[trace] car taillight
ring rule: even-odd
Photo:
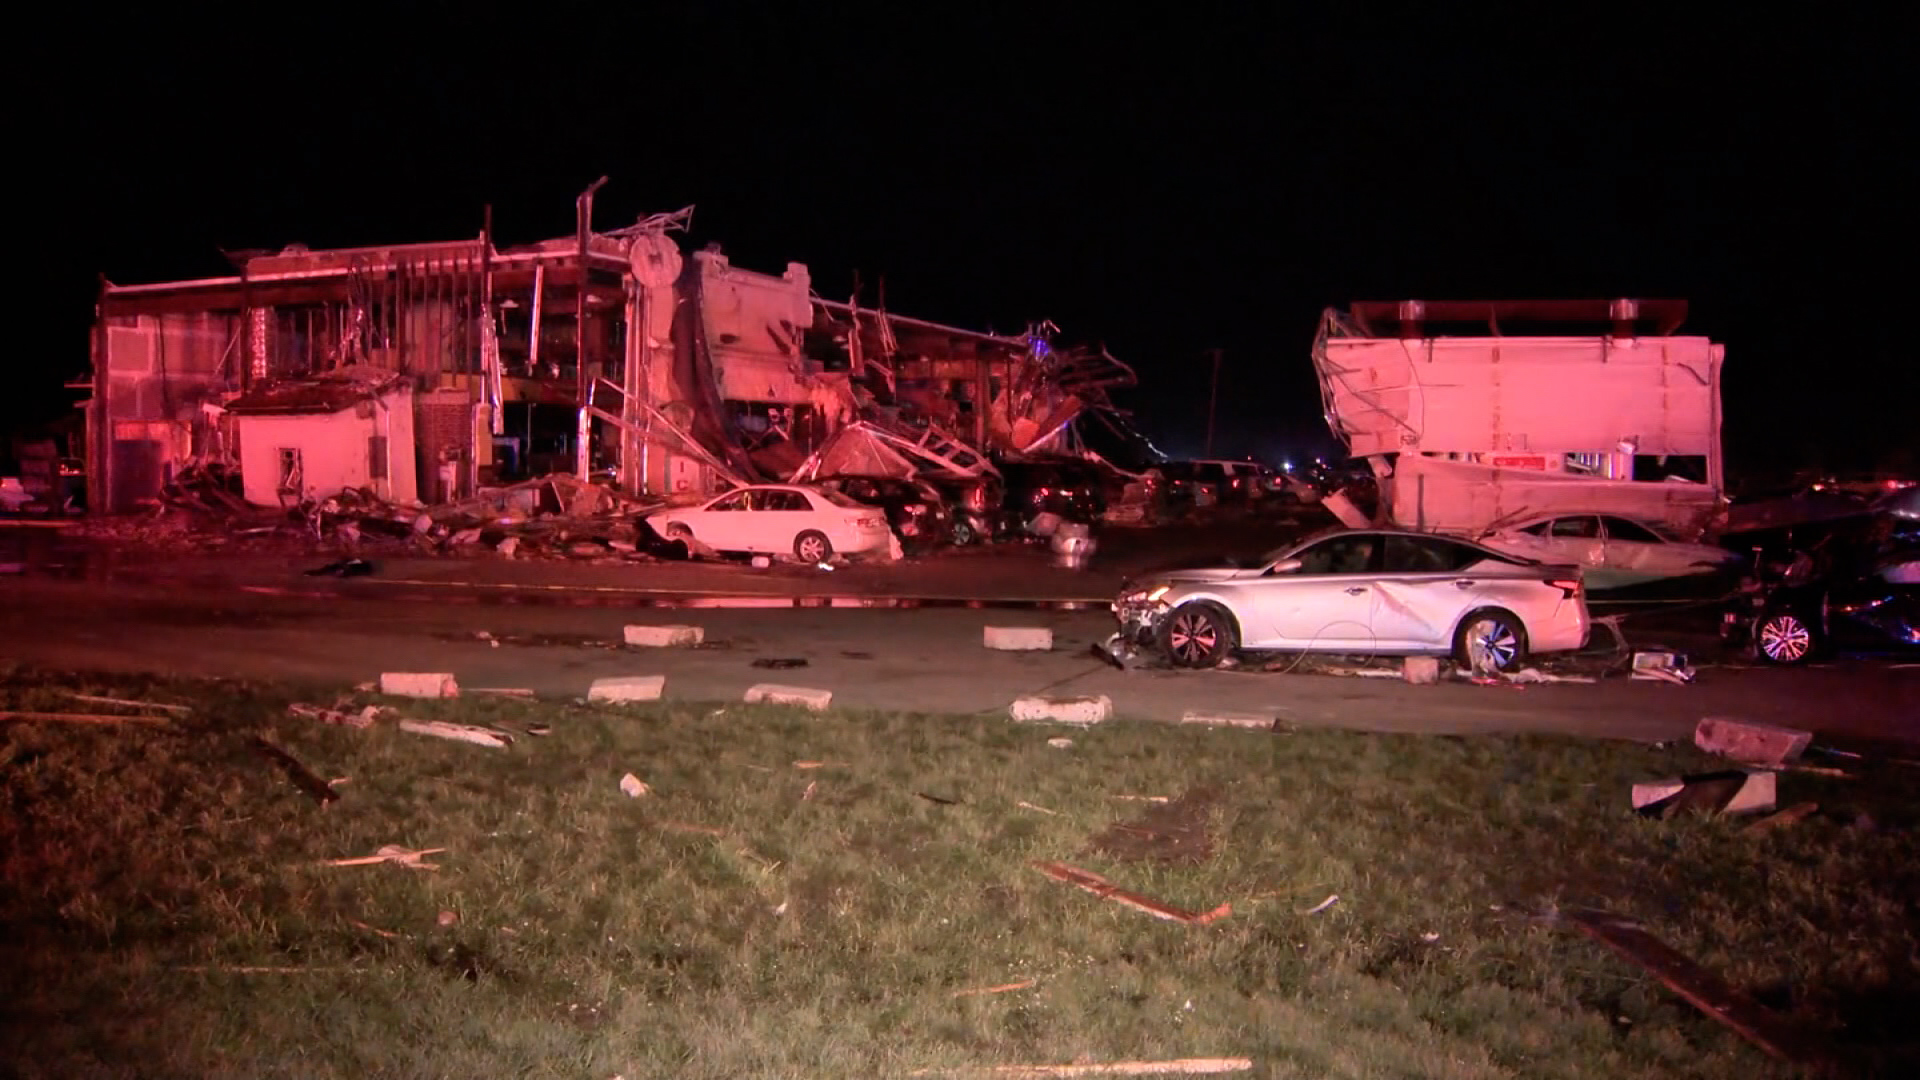
[[[1573,599],[1581,594],[1583,586],[1581,580],[1577,578],[1566,578],[1564,579],[1555,579],[1548,582],[1550,586],[1561,589],[1565,599]]]
[[[856,527],[867,528],[874,528],[883,527],[885,523],[884,518],[870,517],[862,517],[855,520]]]

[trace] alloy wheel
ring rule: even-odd
[[[1758,637],[1760,650],[1772,662],[1786,664],[1795,663],[1805,658],[1812,649],[1812,635],[1805,623],[1792,613],[1780,613],[1767,618],[1762,624]]]
[[[1469,629],[1467,635],[1467,649],[1472,669],[1476,671],[1495,671],[1506,670],[1519,658],[1520,644],[1518,634],[1504,620],[1489,617],[1476,620]]]
[[[1176,660],[1189,665],[1198,665],[1214,654],[1220,643],[1221,631],[1215,620],[1202,611],[1176,613],[1169,627],[1167,645]]]

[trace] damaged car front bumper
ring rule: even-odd
[[[1123,593],[1110,607],[1118,624],[1117,639],[1131,646],[1147,645],[1152,643],[1162,621],[1171,608],[1164,598],[1172,587],[1163,585],[1147,589],[1135,589]]]

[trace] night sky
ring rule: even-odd
[[[13,361],[27,388],[7,403],[15,418],[63,408],[58,381],[82,372],[96,275],[124,283],[233,272],[219,250],[420,241],[477,235],[488,202],[503,245],[571,233],[574,195],[604,173],[595,224],[617,228],[644,213],[698,204],[693,244],[719,241],[737,265],[773,271],[805,261],[821,294],[845,300],[857,270],[869,304],[882,277],[891,311],[1006,332],[1051,317],[1069,338],[1102,342],[1143,376],[1129,403],[1165,450],[1197,454],[1205,426],[1208,348],[1225,349],[1217,452],[1278,457],[1330,446],[1307,356],[1320,309],[1354,299],[1679,296],[1693,303],[1688,328],[1727,343],[1728,442],[1737,464],[1861,466],[1920,443],[1911,337],[1915,93],[1892,28],[1823,5],[1774,26],[1749,13],[1713,24],[1617,7],[1530,9],[1496,21],[1471,19],[1449,4],[1389,15],[1344,5],[1321,16],[1225,15],[1199,4],[1073,18],[990,4],[857,19],[823,6],[696,5],[707,13],[667,15],[550,3],[499,9],[427,4],[401,16],[334,5],[101,15],[52,35],[51,64],[18,114],[45,197],[25,209],[60,224],[40,341]]]

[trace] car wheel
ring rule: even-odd
[[[833,553],[832,545],[824,534],[815,530],[809,530],[799,534],[794,541],[793,551],[797,559],[804,563],[816,564],[827,561]]]
[[[957,546],[968,546],[976,542],[979,537],[977,531],[971,523],[963,520],[956,520],[952,526],[951,535],[953,544]]]
[[[683,524],[677,522],[668,525],[664,534],[665,538],[684,541],[691,538],[692,534],[690,529]]]
[[[1754,644],[1761,658],[1771,663],[1783,665],[1799,664],[1808,660],[1814,651],[1815,639],[1813,630],[1801,617],[1789,610],[1774,611],[1762,618],[1754,632]]]
[[[1475,611],[1462,621],[1455,638],[1455,658],[1465,668],[1475,673],[1516,671],[1524,664],[1527,654],[1527,641],[1524,626],[1517,617],[1502,609]]]
[[[1177,608],[1166,617],[1159,630],[1158,645],[1161,652],[1176,666],[1191,668],[1208,668],[1217,666],[1235,649],[1237,635],[1230,616],[1217,606],[1205,603],[1193,603]]]

